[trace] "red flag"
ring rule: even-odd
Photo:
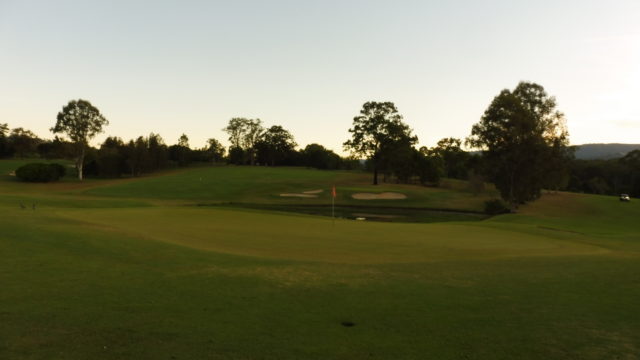
[[[336,196],[336,191],[335,184],[332,189],[332,197],[335,198]]]

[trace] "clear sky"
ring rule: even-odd
[[[84,98],[96,105],[111,122],[104,133],[128,139],[153,132],[160,134],[171,145],[185,132],[193,147],[201,147],[210,136],[228,143],[222,129],[231,117],[260,117],[266,125],[281,125],[292,132],[299,145],[317,142],[340,152],[352,121],[365,101],[394,101],[424,146],[432,146],[442,137],[466,137],[495,95],[503,88],[514,88],[520,80],[537,82],[558,99],[559,109],[566,114],[572,144],[595,142],[640,142],[640,0],[567,0],[407,1],[341,0],[241,1],[58,1],[0,0],[0,123],[27,128],[48,139],[58,111],[71,99]]]

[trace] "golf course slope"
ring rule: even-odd
[[[367,213],[365,206],[398,214],[427,208],[476,215],[485,200],[496,197],[492,189],[477,195],[467,190],[463,182],[450,181],[440,188],[386,184],[371,187],[368,174],[289,168],[221,167],[193,168],[133,179],[75,181],[68,178],[53,184],[23,184],[8,174],[20,161],[0,162],[0,359],[640,359],[640,202],[621,203],[613,197],[563,193],[545,194],[540,200],[522,207],[518,213],[488,218],[449,218],[445,221],[409,222],[360,221],[299,213],[294,210],[331,204],[331,186],[338,188],[337,204]],[[404,193],[405,199],[358,201],[352,193]],[[280,197],[284,193],[301,193],[320,189],[316,197]]]

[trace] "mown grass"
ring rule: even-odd
[[[87,190],[85,194],[125,198],[129,197],[156,199],[179,200],[204,204],[232,202],[236,203],[263,204],[303,204],[314,205],[331,203],[331,189],[334,184],[337,190],[336,204],[381,207],[387,206],[404,207],[424,207],[440,209],[450,209],[482,211],[484,202],[488,199],[497,196],[492,188],[479,195],[457,188],[434,188],[411,185],[392,184],[370,185],[370,174],[356,172],[330,171],[296,168],[242,167],[228,167],[208,167],[193,169],[160,177],[147,177],[134,181],[113,182],[108,186],[97,187]],[[362,192],[399,192],[407,195],[407,199],[393,200],[354,200],[351,195]],[[300,198],[280,197],[284,193],[300,193],[312,190],[323,190],[314,198]]]
[[[636,359],[640,351],[640,318],[638,314],[640,260],[640,234],[635,221],[640,214],[640,203],[619,203],[616,198],[567,194],[550,194],[516,214],[496,217],[486,221],[421,224],[359,222],[321,217],[260,210],[192,206],[208,195],[207,201],[218,201],[226,193],[195,186],[196,197],[176,187],[174,197],[156,198],[154,194],[181,183],[171,175],[134,180],[89,182],[78,186],[70,182],[40,188],[31,184],[0,182],[0,359],[376,359]],[[345,188],[366,188],[355,173],[299,173],[304,180],[290,179],[297,169],[285,169],[271,181],[290,181],[285,185],[265,183],[242,201],[266,199],[272,191],[308,191],[331,177]],[[36,198],[50,201],[35,209],[21,210],[15,202]],[[179,174],[191,178],[214,170],[194,169]],[[236,182],[257,183],[252,179],[241,180],[240,170],[232,170]],[[132,187],[152,181],[157,187]],[[341,322],[354,322],[354,327],[341,326]],[[426,190],[406,188],[418,194]],[[460,198],[473,196],[460,191]],[[242,183],[233,191],[242,192]]]

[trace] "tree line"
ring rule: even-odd
[[[310,144],[299,150],[293,135],[280,125],[265,126],[260,119],[232,118],[223,129],[227,134],[230,145],[227,149],[216,139],[208,139],[206,147],[191,149],[187,135],[183,134],[174,145],[167,145],[161,136],[153,133],[126,142],[117,137],[109,137],[97,147],[89,147],[89,141],[109,123],[95,106],[85,100],[71,100],[58,114],[56,123],[51,129],[55,136],[53,140],[40,139],[28,130],[17,128],[10,130],[7,124],[0,124],[0,157],[74,158],[79,179],[84,175],[106,177],[137,176],[173,166],[187,166],[193,163],[281,166],[305,166],[323,169],[359,169],[364,158],[364,168],[371,172],[374,186],[380,182],[413,183],[437,185],[442,177],[464,179],[480,184],[486,181],[493,182],[509,208],[514,210],[521,204],[537,199],[543,189],[605,193],[626,192],[638,197],[640,185],[640,155],[635,151],[619,161],[589,162],[575,160],[563,114],[556,109],[556,101],[541,85],[522,81],[513,90],[505,89],[496,95],[478,122],[472,126],[470,135],[466,139],[442,138],[435,147],[417,147],[418,139],[392,102],[366,102],[353,120],[349,139],[344,142],[344,149],[350,153],[350,157],[342,157],[319,144]],[[477,151],[471,152],[463,150],[463,144]]]
[[[624,193],[628,194],[633,197],[640,197],[640,150],[635,150],[628,153],[623,158],[604,160],[576,160],[571,162],[569,166],[569,173],[566,190],[574,192],[580,192],[607,195],[616,195]]]

